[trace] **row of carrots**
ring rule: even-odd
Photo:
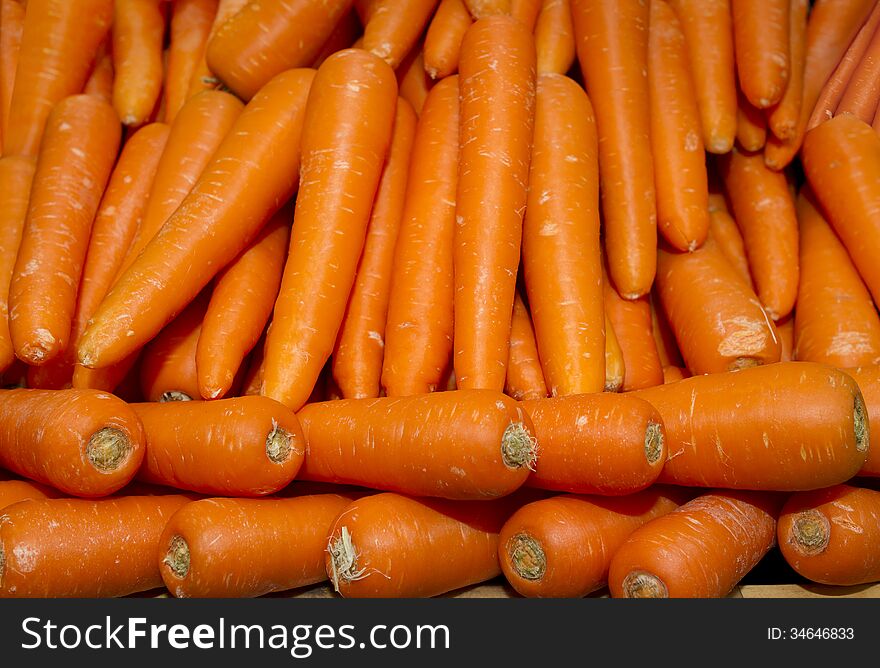
[[[791,565],[806,577],[834,585],[880,581],[880,496],[866,480],[880,476],[880,453],[868,423],[880,414],[880,226],[880,137],[872,126],[880,93],[869,87],[880,5],[872,0],[737,0],[481,0],[260,0],[0,0],[0,318],[0,369],[6,389],[0,396],[0,467],[34,482],[0,481],[0,495],[51,496],[12,504],[0,516],[0,591],[5,595],[121,595],[162,585],[178,595],[256,595],[329,579],[344,596],[432,596],[504,573],[523,595],[580,596],[608,583],[614,596],[723,596],[777,542]],[[807,185],[783,169],[800,153]]]

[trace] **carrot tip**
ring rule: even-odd
[[[821,553],[827,547],[830,537],[830,524],[826,516],[817,510],[811,509],[800,513],[793,520],[790,533],[790,542],[797,550],[806,555],[813,555]]]
[[[267,456],[273,463],[280,464],[285,462],[289,459],[293,449],[292,445],[293,437],[291,433],[283,429],[273,420],[273,427],[266,439],[266,452]]]
[[[86,447],[86,454],[89,461],[96,469],[102,472],[110,472],[119,468],[131,451],[131,444],[125,433],[115,427],[104,427],[93,434]]]
[[[181,391],[174,390],[165,392],[161,395],[159,402],[163,402],[190,401],[193,399],[189,395]]]
[[[653,422],[649,422],[645,433],[645,453],[648,463],[652,465],[659,461],[664,452],[664,441],[663,430],[660,423]]]
[[[537,459],[537,441],[530,433],[522,422],[512,422],[506,429],[502,437],[501,449],[503,463],[510,468],[517,469],[525,467],[534,472]]]
[[[366,578],[366,568],[358,568],[357,560],[358,555],[352,541],[350,533],[347,527],[343,526],[338,537],[332,538],[328,547],[328,552],[330,556],[330,578],[335,590],[339,593],[339,581],[346,583]]]
[[[733,138],[711,138],[706,147],[707,151],[714,154],[724,154],[730,152],[733,147]]]
[[[857,393],[854,398],[854,431],[856,442],[856,449],[860,452],[867,452],[870,440],[870,431],[869,420],[863,398],[861,393]]]
[[[628,598],[668,598],[668,591],[666,585],[660,578],[653,574],[643,571],[632,571],[625,578],[622,584],[624,596]]]
[[[539,541],[529,534],[520,533],[512,536],[507,545],[507,551],[517,575],[526,580],[539,580],[545,575],[547,562],[545,553]]]
[[[176,578],[183,579],[187,576],[190,566],[191,557],[189,548],[187,543],[182,536],[176,535],[171,539],[169,547],[162,562],[167,565]]]

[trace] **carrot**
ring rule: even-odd
[[[212,25],[217,13],[218,0],[178,0],[173,6],[170,24],[170,45],[168,51],[167,69],[164,86],[166,104],[164,118],[165,123],[171,123],[189,96],[190,82],[200,60],[203,56]]]
[[[672,366],[678,367],[683,366],[683,360],[674,333],[667,316],[660,305],[657,290],[652,290],[650,301],[652,321],[652,332],[659,358],[663,367]]]
[[[112,105],[112,97],[115,75],[112,56],[109,50],[109,40],[105,40],[96,55],[93,67],[86,82],[83,87],[83,93],[95,96]]]
[[[721,166],[727,192],[731,202],[734,216],[742,234],[749,263],[760,300],[768,314],[775,320],[785,316],[792,310],[796,298],[799,275],[797,225],[794,203],[784,175],[767,168],[760,154],[748,153],[736,149],[722,159]]]
[[[398,67],[396,73],[400,97],[407,101],[413,108],[417,115],[421,113],[423,106],[433,82],[425,71],[422,49],[418,45],[411,50]]]
[[[622,351],[624,363],[624,381],[621,389],[626,391],[659,385],[663,383],[662,366],[653,337],[653,329],[649,299],[645,296],[632,300],[623,299],[607,279],[604,283],[604,307]]]
[[[289,2],[285,0],[263,0],[249,3],[219,27],[207,43],[206,62],[211,71],[240,97],[248,101],[271,79],[283,71],[310,65],[337,24],[353,5],[352,0],[306,0],[298,2]]]
[[[137,478],[141,481],[204,493],[234,496],[259,496],[273,493],[287,485],[297,473],[303,460],[303,436],[297,416],[277,402],[265,397],[249,396],[207,402],[197,401],[178,401],[131,404],[132,408],[142,422],[146,439],[146,454]]]
[[[379,397],[383,357],[385,329],[392,275],[390,270],[403,211],[409,165],[417,118],[412,106],[401,98],[398,102],[392,138],[386,162],[379,182],[367,231],[367,235],[354,284],[332,356],[333,375],[345,398]]]
[[[33,482],[22,480],[4,480],[0,482],[0,511],[15,503],[26,500],[35,499],[56,498],[59,494],[51,488]],[[0,582],[2,582],[2,571],[0,571]]]
[[[599,233],[599,185],[596,130],[591,103],[581,88],[572,80],[558,74],[542,74],[538,79],[534,137],[526,214],[523,229],[523,268],[542,368],[553,396],[602,391],[605,381],[601,253]],[[511,329],[511,361],[513,356],[514,333]]]
[[[665,365],[663,368],[664,380],[664,384],[667,384],[679,381],[692,376],[688,369],[681,367],[669,365]]]
[[[242,381],[241,396],[246,396],[259,395],[262,384],[264,372],[264,360],[265,334],[263,334],[254,348],[252,353],[247,361],[247,367]]]
[[[462,39],[473,21],[463,0],[441,0],[427,31],[424,44],[424,60],[425,70],[432,79],[441,79],[455,73],[458,69],[459,58]]]
[[[625,372],[625,365],[622,351],[612,324],[606,310],[605,317],[605,380],[604,391],[609,392],[617,392],[621,390],[624,382]]]
[[[744,243],[742,236],[733,218],[725,208],[714,208],[710,204],[710,235],[727,260],[740,278],[754,291],[754,286],[751,276]]]
[[[467,31],[461,47],[460,74],[460,162],[456,203],[456,223],[453,261],[455,293],[454,304],[454,366],[459,388],[502,390],[505,381],[510,328],[526,201],[535,108],[535,53],[533,39],[521,23],[507,16],[494,16],[477,22]]]
[[[352,47],[355,41],[362,38],[362,27],[356,11],[352,8],[343,16],[323,45],[320,51],[313,62],[312,67],[316,69],[328,58],[338,51]]]
[[[772,107],[782,99],[790,77],[790,0],[731,0],[731,6],[738,78],[745,96],[752,105],[760,109]]]
[[[753,106],[738,89],[737,127],[736,138],[740,147],[746,151],[755,152],[762,150],[766,143],[767,137],[767,126],[764,111]]]
[[[678,253],[660,249],[658,255],[657,293],[674,332],[687,368],[694,374],[717,373],[777,362],[780,358],[780,346],[775,327],[750,287],[742,281],[717,244],[710,237],[701,248],[691,253]]]
[[[245,248],[272,214],[293,195],[297,184],[300,153],[298,149],[305,102],[314,72],[307,69],[284,72],[268,84],[249,104],[235,122],[196,184],[157,235],[123,274],[98,309],[78,345],[78,361],[86,367],[110,366],[126,358],[152,338],[227,264]]]
[[[536,24],[542,5],[542,0],[511,0],[510,5],[510,15],[514,18],[522,23],[530,32],[534,32]]]
[[[385,157],[390,143],[397,96],[393,71],[376,55],[357,49],[343,50],[327,60],[318,72],[309,97],[302,137],[302,186],[297,196],[290,250],[267,339],[263,393],[297,410],[305,403],[325,362],[329,358],[344,316],[346,302],[351,291]]]
[[[599,137],[599,164],[601,177],[606,246],[610,276],[618,292],[626,299],[635,299],[648,293],[656,271],[656,216],[653,161],[651,154],[648,80],[647,76],[649,4],[638,0],[571,0],[578,55],[589,95],[594,105]]]
[[[529,503],[518,510],[505,522],[499,537],[499,557],[504,575],[517,592],[528,597],[572,598],[585,596],[605,585],[612,557],[632,532],[649,521],[673,511],[683,499],[680,491],[655,489],[614,499],[566,494]]]
[[[513,309],[510,337],[509,357],[504,392],[517,400],[542,398],[549,395],[543,373],[531,317],[519,294],[516,294]]]
[[[792,361],[794,358],[792,353],[793,349],[794,328],[795,312],[775,323],[777,331],[777,335],[780,341],[780,346],[781,352],[779,361],[786,362]]]
[[[0,372],[8,370],[15,360],[14,349],[10,333],[8,313],[8,302],[9,288],[13,275],[13,271],[25,221],[30,190],[36,162],[31,158],[10,156],[0,159]]]
[[[789,0],[790,4],[789,12],[790,60],[789,80],[784,93],[778,104],[768,111],[767,122],[774,135],[783,140],[793,139],[796,135],[803,99],[804,71],[806,51],[806,30],[809,5],[808,0]]]
[[[537,70],[539,74],[546,73],[566,74],[574,63],[575,55],[575,42],[570,0],[543,0],[535,29],[535,37],[537,57]]]
[[[851,77],[835,110],[835,115],[846,113],[853,114],[867,123],[872,123],[875,115],[880,97],[880,84],[877,79],[880,75],[880,33],[875,31],[860,61],[853,71]]]
[[[305,406],[299,413],[305,437],[307,456],[300,477],[307,480],[353,484],[409,494],[457,499],[485,499],[509,494],[523,484],[536,459],[532,424],[515,400],[490,390],[456,390],[401,398],[355,399],[315,403]]]
[[[476,20],[491,16],[503,14],[510,15],[512,0],[463,0],[472,16]]]
[[[540,455],[535,470],[526,482],[528,486],[559,491],[617,496],[636,492],[649,486],[659,475],[666,459],[663,424],[658,413],[650,404],[633,396],[601,393],[524,401],[522,405],[532,421],[540,450]]]
[[[143,124],[151,114],[161,93],[164,74],[162,46],[165,32],[165,4],[157,0],[114,0],[114,19],[112,31],[115,77],[113,91],[113,105],[125,125],[136,126]]]
[[[0,0],[0,134],[3,138],[8,136],[8,120],[23,29],[25,14],[25,5],[19,0]]]
[[[759,493],[714,492],[699,497],[635,530],[618,549],[611,561],[608,580],[612,596],[623,598],[718,598],[726,596],[775,544],[776,521],[781,503],[775,496]]]
[[[37,482],[48,484],[70,495],[89,497],[103,496],[121,488],[133,478],[143,458],[144,435],[136,415],[125,403],[110,394],[87,390],[59,390],[14,389],[2,391],[0,406],[0,466]]]
[[[841,115],[812,129],[805,138],[802,159],[807,178],[827,218],[843,243],[876,303],[880,302],[880,265],[876,262],[880,254],[880,223],[877,219],[876,212],[880,203],[880,136],[868,125],[851,115]]]
[[[95,55],[111,24],[113,9],[112,0],[29,0],[22,33],[20,50],[8,118],[4,131],[4,155],[37,156],[46,121],[52,108],[65,97],[80,92],[86,80]]]
[[[365,25],[364,39],[362,48],[373,53],[387,62],[395,70],[417,42],[437,6],[439,0],[378,0],[369,20]]]
[[[799,285],[794,335],[795,341],[794,356],[799,360],[823,363],[838,367],[855,367],[880,363],[880,319],[871,297],[854,267],[845,248],[816,207],[813,197],[802,191],[798,201],[798,216],[800,224],[800,261],[803,273]]]
[[[155,555],[161,533],[169,517],[191,500],[188,496],[164,494],[151,496],[129,496],[98,500],[70,499],[47,499],[26,501],[5,509],[0,517],[0,574],[0,595],[7,597],[101,597],[122,596],[159,587],[162,583]]]
[[[324,556],[328,532],[335,519],[352,501],[352,497],[335,494],[317,494],[280,499],[205,499],[186,505],[170,518],[159,541],[159,569],[168,589],[175,597],[253,597],[321,582],[327,578]]]
[[[86,95],[68,97],[55,107],[49,117],[35,172],[22,238],[10,286],[9,301],[9,325],[16,354],[25,362],[38,365],[45,363],[62,352],[67,346],[76,302],[76,297],[93,219],[116,157],[120,139],[119,123],[111,106],[98,98]]]
[[[668,458],[659,482],[691,486],[790,491],[814,489],[840,483],[852,477],[863,465],[868,451],[869,433],[864,399],[855,382],[843,372],[823,365],[804,362],[788,362],[749,368],[740,371],[692,377],[670,385],[639,391],[636,395],[652,404],[659,412],[666,428]]]
[[[693,250],[702,244],[708,232],[708,190],[704,149],[701,132],[700,119],[684,37],[678,19],[668,4],[660,0],[650,3],[650,21],[648,59],[648,77],[650,108],[651,149],[654,155],[664,157],[664,169],[654,170],[658,229],[670,244],[680,250]]]
[[[207,42],[204,48],[191,76],[187,97],[191,97],[203,90],[216,89],[221,83],[208,66],[206,60]],[[250,0],[219,0],[216,13],[209,32],[208,42],[214,36],[219,28],[246,6]]]
[[[869,422],[875,425],[880,424],[880,366],[875,365],[856,368],[850,368],[843,370],[856,381],[863,395]],[[860,471],[858,475],[876,477],[880,476],[880,429],[874,429],[870,434],[870,445],[866,462]]]

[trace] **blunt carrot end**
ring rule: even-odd
[[[534,472],[537,459],[537,441],[522,422],[511,422],[504,432],[501,445],[503,463],[508,467],[513,469],[526,468]]]
[[[347,527],[342,526],[338,537],[332,539],[328,547],[328,552],[330,556],[330,579],[335,591],[339,592],[339,582],[347,583],[366,578],[366,568],[358,568],[358,553],[352,541],[350,532]]]
[[[854,429],[856,445],[856,450],[860,452],[867,452],[870,440],[870,430],[869,421],[863,396],[857,392],[854,397]]]
[[[809,509],[798,514],[792,521],[789,537],[789,543],[797,550],[806,556],[815,555],[823,552],[829,543],[831,530],[828,518],[821,512],[815,509]]]
[[[267,437],[266,442],[266,452],[269,459],[274,463],[279,464],[285,462],[290,458],[293,447],[294,436],[273,421],[273,428]]]
[[[189,571],[191,558],[189,546],[183,537],[177,535],[171,538],[169,546],[162,563],[167,565],[176,578],[184,579],[187,575]]]
[[[540,541],[528,533],[518,533],[509,540],[506,547],[512,565],[517,574],[524,579],[533,581],[541,579],[545,575],[547,564],[547,558]]]
[[[667,587],[660,578],[653,574],[643,571],[632,571],[625,577],[622,585],[625,598],[669,598]]]
[[[658,422],[651,421],[648,424],[645,434],[645,455],[648,463],[652,465],[658,461],[665,452],[664,431],[662,424]]]
[[[86,454],[89,461],[96,469],[102,472],[116,471],[126,459],[132,449],[130,440],[124,432],[116,428],[110,427],[104,427],[93,434],[86,447]]]

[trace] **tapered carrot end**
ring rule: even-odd
[[[176,535],[171,540],[167,551],[163,559],[163,563],[167,565],[173,575],[180,579],[184,579],[187,575],[189,571],[191,558],[190,550],[186,541],[182,536]]]
[[[825,551],[830,538],[830,524],[828,518],[818,510],[810,509],[797,514],[792,521],[789,536],[789,543],[797,550],[805,555],[815,555]]]
[[[57,355],[61,352],[61,346],[58,341],[48,329],[37,329],[29,336],[29,340],[20,345],[16,346],[16,355],[24,362],[30,365],[37,366],[48,363]]]
[[[541,543],[532,536],[526,533],[519,533],[510,538],[506,547],[512,565],[518,576],[526,580],[532,581],[541,580],[546,571],[547,559]]]
[[[643,571],[632,571],[627,575],[622,584],[624,596],[627,598],[669,598],[667,587],[660,578],[653,574]]]

